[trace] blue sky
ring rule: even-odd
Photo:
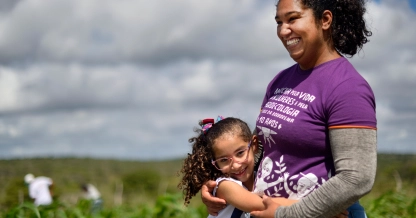
[[[247,0],[212,1],[174,0],[161,2],[156,1],[70,0],[3,0],[0,6],[0,159],[46,156],[69,156],[148,160],[183,157],[190,149],[187,139],[191,137],[199,119],[221,115],[238,117],[247,121],[253,128],[267,84],[278,72],[294,63],[276,36],[275,11],[274,2]],[[369,2],[366,17],[373,35],[360,53],[350,60],[372,87],[376,97],[378,128],[378,152],[415,153],[416,94],[416,25],[415,1],[411,1],[412,11],[407,0],[382,0],[375,2]]]
[[[416,11],[416,0],[409,0],[409,4],[414,11]]]
[[[416,11],[416,0],[407,0],[407,2],[406,2],[412,9],[412,10]],[[376,3],[381,4],[387,2],[386,0],[374,0]],[[395,1],[389,1],[393,3],[393,2],[397,2]]]

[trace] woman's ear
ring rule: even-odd
[[[322,18],[322,22],[321,20],[322,24],[321,22],[322,28],[323,30],[327,30],[330,29],[332,23],[333,15],[331,11],[327,10],[326,9],[323,13]]]

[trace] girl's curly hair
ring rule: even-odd
[[[300,0],[304,6],[313,10],[314,16],[317,22],[322,19],[323,12],[326,10],[332,11],[333,17],[331,28],[331,36],[332,42],[336,50],[340,53],[350,57],[354,56],[359,51],[360,51],[365,43],[369,42],[368,37],[372,36],[372,32],[367,27],[364,17],[366,11],[365,4],[366,0]]]
[[[216,169],[211,163],[211,161],[214,157],[213,151],[212,147],[215,141],[226,134],[231,134],[242,138],[244,141],[248,142],[252,139],[252,134],[246,122],[243,121],[237,118],[228,117],[216,123],[208,130],[204,133],[201,129],[194,129],[198,136],[190,138],[189,141],[192,145],[192,154],[188,153],[187,157],[184,161],[183,166],[179,173],[183,175],[182,179],[178,185],[179,189],[183,190],[186,206],[190,203],[190,199],[198,193],[204,183],[210,180],[214,180],[219,177],[226,176],[221,171]]]

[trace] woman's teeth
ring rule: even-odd
[[[294,39],[287,40],[287,46],[288,46],[298,43],[300,40],[298,38],[294,38]]]

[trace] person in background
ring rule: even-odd
[[[101,197],[101,195],[97,188],[94,185],[90,184],[82,184],[81,187],[83,194],[84,199],[89,200],[92,202],[91,211],[91,213],[95,213],[101,210],[102,208],[103,201]]]
[[[26,184],[27,185],[28,185],[29,196],[33,199],[34,199],[34,203],[36,206],[43,205],[49,205],[53,203],[52,194],[53,180],[50,178],[42,176],[36,177],[32,174],[28,173],[30,174],[25,175],[24,180]]]
[[[359,203],[359,199],[371,191],[375,180],[377,152],[377,129],[375,97],[370,86],[345,57],[352,57],[362,48],[372,34],[367,28],[364,16],[366,9],[364,0],[277,0],[276,11],[277,35],[292,58],[296,63],[280,72],[272,79],[267,88],[256,123],[257,135],[264,148],[264,154],[255,183],[254,192],[264,196],[263,201],[267,209],[250,212],[255,217],[263,218],[270,217],[330,217],[347,208],[350,217],[361,218],[366,217],[364,209]],[[209,213],[215,213],[226,203],[210,194],[216,182],[212,181],[201,189],[202,200],[207,205]],[[281,197],[300,200],[289,206],[284,206],[272,201],[270,197]]]

